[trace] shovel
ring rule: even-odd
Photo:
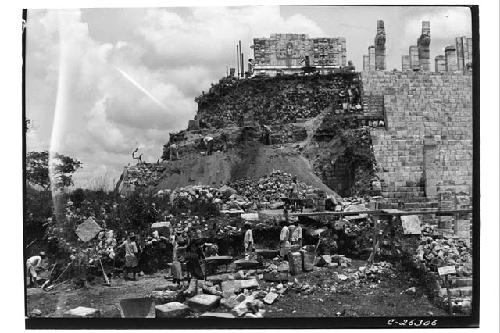
[[[99,261],[103,274],[104,277],[106,282],[105,283],[104,285],[109,286],[111,286],[111,284],[107,276],[103,267],[101,259],[99,259]]]

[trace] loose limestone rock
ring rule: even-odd
[[[189,283],[189,286],[187,290],[183,292],[186,297],[192,297],[197,294],[198,284],[198,280],[196,279],[191,279]]]
[[[39,309],[33,309],[29,314],[30,317],[40,317],[42,314],[41,310]]]
[[[176,318],[181,317],[188,313],[189,311],[189,306],[179,302],[172,302],[161,305],[156,305],[155,307],[156,313],[156,317],[159,318]]]
[[[220,274],[209,276],[205,279],[213,283],[219,283],[223,281],[232,280],[234,280],[234,276],[233,274],[225,273],[224,274]]]
[[[231,296],[233,297],[222,298],[220,301],[220,305],[225,308],[227,309],[231,309],[238,305],[239,303],[239,302],[236,298],[236,296]]]
[[[214,308],[219,304],[220,296],[201,294],[203,295],[197,295],[187,300],[187,303],[191,309],[193,309],[196,311],[200,312],[204,312]]]
[[[264,303],[269,304],[273,304],[276,299],[277,299],[278,296],[279,295],[273,292],[271,292],[267,294],[263,300]]]

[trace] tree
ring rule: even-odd
[[[73,185],[72,175],[76,170],[82,167],[81,162],[70,157],[57,153],[55,153],[54,158],[50,159],[48,151],[43,151],[41,152],[29,152],[26,156],[26,179],[30,184],[39,186],[46,190],[50,187],[51,183],[49,172],[49,159],[53,170],[53,176],[54,186],[59,189]]]
[[[26,180],[33,185],[37,185],[41,187],[45,190],[49,189],[50,183],[48,165],[49,155],[47,151],[41,152],[29,152],[26,157]]]

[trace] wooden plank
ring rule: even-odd
[[[391,216],[414,215],[424,215],[429,214],[442,215],[446,215],[448,214],[453,215],[457,213],[471,213],[473,209],[456,209],[452,210],[430,210],[408,211],[386,212],[383,210],[370,210],[359,212],[338,212],[330,211],[318,212],[296,213],[290,213],[290,216],[350,216],[363,214],[367,214],[381,216]]]

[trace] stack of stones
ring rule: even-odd
[[[256,203],[267,203],[279,202],[284,198],[289,196],[293,181],[293,177],[290,173],[282,172],[279,170],[275,170],[269,175],[261,178],[257,180],[253,179],[241,179],[229,184],[233,188],[241,195]],[[311,186],[297,180],[298,190],[298,197],[301,199],[306,199],[310,195],[317,193],[319,191]]]
[[[422,242],[417,249],[414,257],[414,261],[417,267],[424,270],[436,282],[436,294],[439,305],[448,310],[451,302],[452,307],[451,310],[454,313],[470,313],[471,309],[472,285],[472,261],[471,248],[464,241],[453,239],[434,239],[431,237],[423,237]],[[438,267],[451,266],[455,268],[455,273],[448,274],[447,278],[437,275]]]

